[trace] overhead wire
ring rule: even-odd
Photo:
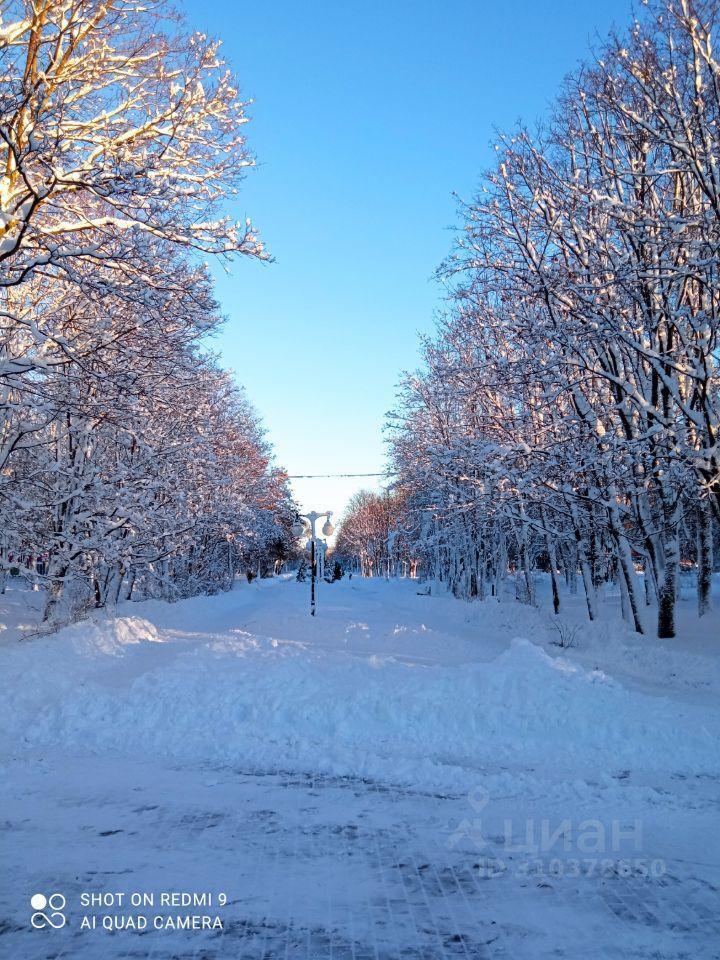
[[[323,479],[373,477],[384,477],[394,475],[390,472],[384,470],[383,472],[361,473],[350,473],[303,475],[287,475],[289,479]]]

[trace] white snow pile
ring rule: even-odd
[[[528,640],[517,639],[495,660],[461,665],[418,665],[375,654],[367,656],[253,635],[241,629],[212,635],[159,630],[140,617],[120,617],[76,625],[51,637],[17,644],[5,652],[5,693],[0,710],[0,724],[11,753],[57,747],[141,757],[229,762],[242,767],[301,769],[405,781],[458,784],[462,772],[504,762],[532,765],[580,761],[606,772],[626,768],[700,772],[716,768],[718,730],[709,728],[715,717],[695,706],[627,689],[617,681],[561,657],[552,657]]]

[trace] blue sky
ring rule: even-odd
[[[613,23],[625,25],[630,15],[629,0],[557,0],[510,2],[355,0],[240,3],[229,0],[185,0],[183,6],[191,26],[222,38],[224,54],[238,78],[243,96],[254,100],[246,135],[260,165],[247,178],[238,212],[252,217],[276,261],[271,265],[239,261],[228,276],[218,270],[218,295],[229,322],[217,345],[263,417],[279,461],[291,474],[381,471],[384,457],[381,429],[401,372],[418,364],[418,334],[431,332],[442,295],[431,275],[450,248],[456,206],[452,194],[471,195],[482,170],[492,162],[493,129],[511,127],[519,117],[531,122],[546,111],[563,77]],[[304,508],[341,512],[350,494],[373,481],[321,480],[296,482],[294,490]]]

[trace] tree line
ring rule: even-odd
[[[719,3],[651,0],[623,35],[610,35],[593,57],[566,80],[550,114],[535,132],[522,126],[498,138],[495,161],[473,199],[460,203],[461,222],[452,252],[438,272],[447,292],[447,307],[435,337],[424,343],[423,368],[405,377],[389,425],[394,529],[407,557],[463,597],[497,595],[511,570],[519,599],[534,602],[537,566],[550,573],[555,613],[562,607],[562,579],[570,590],[582,589],[589,619],[598,617],[598,591],[607,580],[618,584],[624,616],[640,634],[648,629],[647,607],[655,610],[658,636],[673,637],[681,569],[695,570],[699,616],[708,614],[720,507],[718,336],[720,220],[720,63],[716,57]]]
[[[35,562],[47,586],[46,620],[130,596],[175,598],[229,586],[237,570],[258,570],[291,554],[293,507],[285,475],[274,466],[258,415],[206,344],[221,322],[206,259],[268,258],[250,220],[235,221],[222,212],[254,161],[245,141],[246,107],[214,41],[186,30],[181,20],[160,0],[7,0],[0,21],[0,576],[25,562]]]

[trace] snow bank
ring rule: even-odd
[[[240,767],[301,769],[452,786],[467,781],[469,772],[490,764],[515,763],[534,767],[580,761],[603,771],[637,768],[699,772],[717,767],[717,732],[706,728],[708,711],[630,690],[602,673],[548,654],[526,639],[517,639],[493,661],[455,666],[415,664],[377,655],[361,656],[256,636],[244,630],[202,637],[162,634],[152,623],[136,616],[76,625],[53,637],[21,644],[6,653],[7,693],[0,708],[1,727],[14,751],[55,745],[73,749],[232,763]]]

